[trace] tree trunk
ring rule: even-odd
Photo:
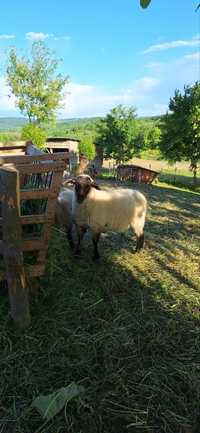
[[[89,162],[87,158],[81,155],[80,155],[79,159],[79,163],[77,167],[76,168],[75,175],[77,176],[83,174],[87,167]]]
[[[195,190],[197,186],[197,164],[195,163],[192,164],[193,176],[193,186]]]

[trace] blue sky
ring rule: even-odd
[[[142,10],[139,5],[139,0],[46,0],[30,2],[24,0],[12,1],[8,0],[1,5],[0,53],[0,116],[8,116],[20,115],[15,106],[13,97],[8,97],[9,92],[5,80],[6,52],[10,46],[16,46],[19,52],[27,52],[33,40],[43,39],[48,46],[56,51],[56,55],[64,60],[60,67],[60,72],[70,75],[70,83],[67,88],[63,101],[63,109],[57,114],[61,117],[73,117],[103,115],[114,106],[120,103],[137,107],[138,115],[153,115],[165,112],[170,98],[176,88],[182,89],[184,84],[191,84],[200,78],[199,38],[200,28],[200,12],[195,12],[196,0],[152,0],[151,6],[147,10]]]

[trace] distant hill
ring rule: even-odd
[[[64,128],[69,128],[69,129],[81,127],[86,127],[90,124],[91,127],[96,121],[100,119],[100,117],[87,117],[85,118],[77,118],[63,119],[59,119],[56,126],[59,128],[66,129]],[[20,117],[0,117],[0,131],[2,132],[13,131],[13,132],[18,130],[24,126],[27,122],[27,119]],[[159,120],[162,116],[151,116],[147,117],[138,117],[138,119],[140,119],[144,121],[155,121]]]
[[[27,119],[20,117],[0,117],[0,131],[5,131],[3,132],[10,131],[15,131],[19,129],[24,126],[27,122]],[[92,117],[90,118],[81,118],[63,119],[59,119],[57,123],[57,124],[62,125],[62,124],[77,125],[84,125],[88,123],[89,122],[94,122],[100,118],[98,117]]]

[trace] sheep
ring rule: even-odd
[[[146,197],[137,190],[117,188],[112,190],[101,190],[99,186],[95,183],[91,177],[87,175],[81,175],[76,178],[68,180],[66,183],[70,183],[74,184],[74,192],[72,204],[72,212],[77,231],[78,241],[76,248],[76,253],[79,254],[80,250],[81,241],[86,230],[90,228],[92,232],[92,237],[94,249],[94,259],[99,259],[98,243],[101,233],[111,231],[122,232],[130,228],[135,232],[137,240],[136,251],[140,250],[144,244],[144,228],[147,205]]]
[[[55,223],[59,226],[64,228],[65,229],[69,244],[72,250],[74,248],[74,244],[72,234],[73,223],[72,216],[72,205],[73,197],[74,193],[72,189],[64,188],[66,189],[61,190],[58,196],[55,209]]]

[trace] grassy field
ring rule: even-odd
[[[159,173],[158,176],[159,181],[165,183],[179,187],[194,190],[193,183],[193,173],[190,169],[190,165],[189,162],[185,161],[178,162],[174,165],[170,165],[166,160],[149,159],[150,154],[146,160],[144,153],[141,158],[133,158],[130,163],[146,168],[157,171]],[[104,160],[104,168],[102,176],[108,178],[114,176],[113,165],[113,160]],[[200,170],[198,170],[197,175],[197,184],[196,191],[200,193]]]
[[[32,303],[32,326],[23,332],[16,329],[7,316],[8,306],[8,297],[0,297],[0,338],[1,342],[0,363],[0,433],[199,433],[200,429],[200,278],[199,269],[200,247],[200,195],[163,185],[161,186],[148,186],[141,188],[148,198],[149,208],[146,229],[146,246],[143,252],[133,254],[135,243],[130,233],[103,236],[100,245],[102,257],[98,264],[91,260],[91,243],[89,237],[85,239],[83,252],[80,259],[72,258],[63,232],[53,229],[46,274],[41,281],[41,289]],[[62,412],[45,426],[39,414],[30,406],[33,398],[40,394],[47,394],[73,381],[84,386],[82,397],[68,404]]]

